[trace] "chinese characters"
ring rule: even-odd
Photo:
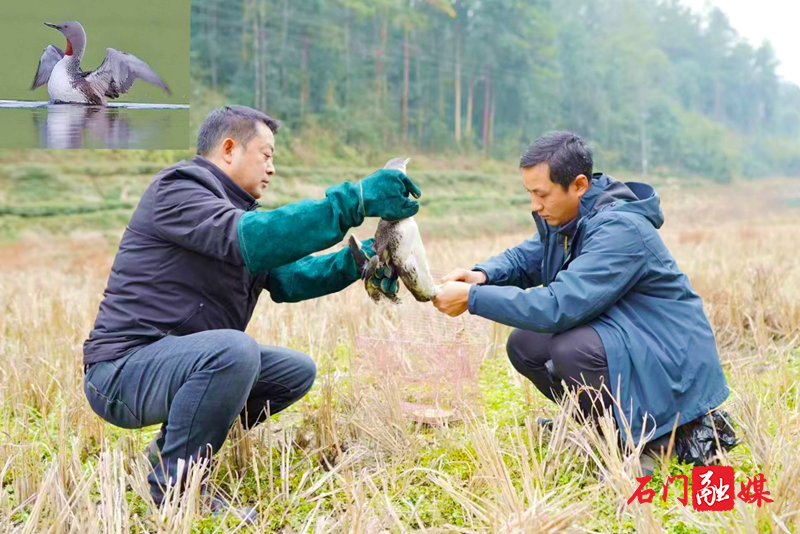
[[[766,480],[763,474],[759,473],[754,478],[747,477],[747,482],[740,482],[740,492],[735,495],[735,480],[733,466],[697,466],[692,469],[691,484],[692,492],[692,505],[695,511],[728,511],[733,509],[735,502],[735,497],[748,504],[754,503],[760,507],[763,502],[774,502],[769,496],[770,492],[765,489]],[[662,485],[661,500],[666,503],[669,487],[674,484],[682,488],[682,496],[678,495],[677,500],[684,506],[688,506],[689,496],[689,479],[688,475],[682,475],[670,476]],[[652,503],[656,493],[654,489],[645,487],[653,478],[649,475],[637,478],[638,486],[627,502]]]

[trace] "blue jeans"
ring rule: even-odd
[[[123,428],[138,428],[162,423],[161,461],[148,476],[153,497],[157,504],[163,499],[162,490],[170,478],[173,485],[177,479],[177,459],[191,460],[209,456],[207,446],[211,446],[211,455],[219,450],[237,416],[241,418],[245,427],[250,428],[302,398],[312,386],[316,373],[315,362],[307,355],[290,349],[260,345],[250,336],[238,330],[223,329],[206,331],[184,336],[168,336],[150,344],[135,349],[116,360],[100,362],[88,366],[84,382],[84,391],[94,412],[110,423]],[[183,481],[188,469],[184,468]]]

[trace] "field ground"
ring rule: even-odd
[[[262,524],[252,531],[281,532],[614,532],[795,532],[800,530],[800,456],[800,344],[800,181],[778,179],[720,185],[663,180],[656,181],[667,220],[660,233],[706,303],[732,393],[725,405],[743,442],[722,460],[735,468],[737,480],[763,472],[774,502],[758,506],[737,500],[734,511],[699,513],[679,505],[673,488],[666,503],[660,499],[664,477],[691,470],[674,462],[659,467],[650,486],[658,491],[652,504],[625,504],[637,485],[639,465],[635,455],[618,453],[593,431],[562,415],[511,368],[503,348],[509,329],[474,318],[448,319],[406,298],[402,308],[375,307],[357,284],[338,294],[296,305],[277,305],[264,295],[248,330],[259,342],[287,346],[310,353],[319,367],[318,380],[308,397],[247,435],[235,430],[213,467],[212,480],[238,503],[259,506]],[[62,166],[44,163],[0,163],[0,451],[0,532],[232,532],[244,529],[232,518],[199,515],[191,498],[155,511],[149,504],[142,451],[157,428],[128,431],[109,426],[92,413],[82,391],[81,347],[92,325],[121,232],[137,199],[160,164],[122,162]],[[418,218],[432,266],[437,273],[470,265],[526,238],[534,231],[524,191],[515,175],[463,171],[412,174],[424,187],[423,210]],[[326,185],[360,176],[358,171],[317,171],[285,169],[264,205],[322,194]],[[539,431],[533,420],[542,415],[557,418],[553,433]],[[438,404],[442,410],[414,411],[407,403]],[[368,237],[374,225],[354,230],[360,238]],[[398,346],[408,349],[401,360],[396,353]]]

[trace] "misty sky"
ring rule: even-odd
[[[710,3],[719,7],[727,14],[734,28],[756,47],[765,39],[770,39],[780,60],[779,75],[800,85],[800,33],[797,20],[800,15],[800,2],[792,0],[710,0]],[[702,10],[709,0],[681,0],[696,10]]]

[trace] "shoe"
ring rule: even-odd
[[[155,468],[160,463],[161,453],[161,448],[163,444],[163,429],[152,439],[143,452],[147,458],[152,468]]]
[[[201,502],[204,507],[211,511],[212,515],[216,516],[220,516],[227,513],[237,518],[246,525],[255,525],[258,519],[258,513],[255,508],[249,507],[238,508],[233,506],[220,494],[216,492],[208,493],[205,487],[201,490]]]
[[[652,475],[658,462],[660,462],[662,455],[666,454],[671,435],[667,434],[645,444],[640,457],[640,463],[644,475]],[[673,448],[670,458],[676,458],[677,456],[675,449]]]
[[[643,453],[640,457],[640,463],[643,475],[644,476],[652,476],[654,472],[656,463],[656,459],[652,455],[647,453]]]
[[[553,421],[550,419],[543,417],[537,417],[535,421],[538,426],[544,429],[548,430],[552,430],[553,426]]]
[[[204,485],[201,490],[200,502],[201,504],[201,509],[208,511],[214,516],[221,516],[229,514],[237,518],[243,523],[249,526],[255,525],[258,519],[258,513],[255,508],[247,507],[238,508],[233,506],[222,496],[218,493],[208,493]],[[153,495],[154,504],[159,508],[162,504],[162,499]]]

